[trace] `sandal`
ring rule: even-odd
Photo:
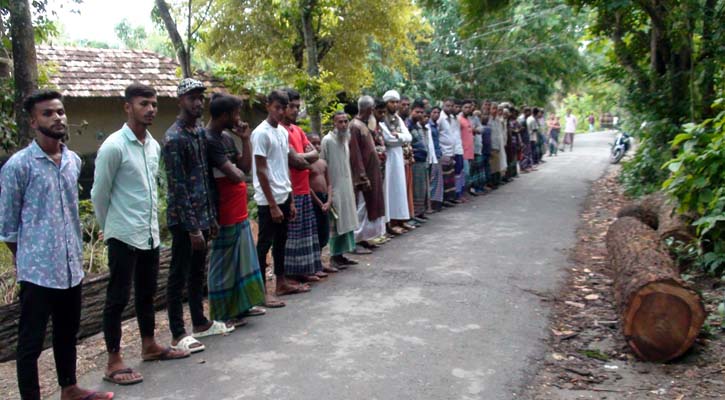
[[[205,350],[205,346],[200,342],[193,337],[188,335],[183,338],[175,345],[170,346],[172,350],[187,352],[191,354],[203,351]]]
[[[235,327],[229,327],[222,322],[218,321],[213,321],[210,327],[204,331],[200,332],[195,332],[191,334],[195,338],[199,338],[211,336],[216,335],[225,335],[230,333],[234,331]]]
[[[131,385],[139,383],[143,381],[143,377],[141,376],[131,379],[123,380],[125,379],[119,379],[117,375],[127,375],[136,373],[132,368],[123,368],[114,371],[110,373],[103,376],[104,381],[124,386],[127,385]],[[95,398],[89,396],[97,394],[95,392],[90,395],[85,397],[84,399],[89,398]]]
[[[232,327],[236,328],[241,327],[247,325],[247,321],[242,317],[238,317],[240,318],[234,318],[227,321],[225,323],[228,327]]]
[[[324,266],[323,269],[324,272],[329,273],[335,273],[339,272],[339,269],[332,266]]]
[[[246,311],[242,314],[244,317],[248,317],[261,316],[266,314],[266,310],[264,308],[256,306],[253,306],[253,307]]]
[[[372,251],[362,246],[359,246],[355,248],[352,253],[354,254],[361,255],[365,255],[372,254]]]
[[[281,308],[286,306],[286,305],[283,301],[279,300],[271,299],[267,299],[269,300],[265,300],[264,306],[268,308]]]
[[[114,393],[112,392],[90,392],[89,394],[85,396],[81,399],[79,400],[109,400],[114,398]]]
[[[327,278],[329,276],[328,273],[325,272],[324,269],[321,271],[319,271],[315,273],[315,276],[322,279]]]
[[[305,293],[311,291],[311,289],[308,285],[300,284],[302,285],[293,286],[289,287],[286,289],[277,292],[277,295],[280,296],[296,294]]]
[[[187,358],[190,356],[190,352],[186,352],[172,349],[171,347],[167,347],[161,352],[157,354],[146,355],[142,355],[142,361],[166,361]]]

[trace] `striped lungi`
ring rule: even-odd
[[[426,160],[421,162],[415,162],[412,166],[413,194],[414,216],[418,216],[423,215],[428,208],[430,190],[429,189],[429,185],[428,164]]]
[[[249,222],[247,220],[234,225],[220,226],[218,234],[211,244],[210,263],[208,277],[208,295],[210,315],[211,320],[227,321],[236,318],[254,306],[263,304],[265,300],[265,291],[263,278],[259,265],[256,249]]]
[[[469,173],[468,180],[470,186],[478,190],[483,189],[486,180],[485,177],[485,172],[483,164],[483,156],[480,154],[475,154],[474,159],[470,161]]]
[[[288,223],[288,236],[285,248],[285,273],[288,275],[310,275],[322,270],[322,265],[320,259],[320,249],[319,245],[316,219],[310,194],[293,195],[297,213],[296,218]]]
[[[455,183],[457,198],[462,196],[466,183],[466,175],[464,171],[465,167],[465,161],[462,155],[455,155],[455,177],[456,181]]]
[[[437,163],[430,166],[430,198],[432,202],[436,202],[440,203],[443,202],[443,197],[444,193],[443,186],[443,174],[441,164]]]
[[[455,167],[455,161],[450,157],[444,156],[441,160],[442,175],[443,179],[444,195],[444,200],[448,200],[448,201],[456,199],[456,190]]]

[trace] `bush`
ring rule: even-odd
[[[660,189],[662,184],[668,177],[668,172],[662,169],[662,165],[670,160],[674,154],[665,143],[660,143],[662,137],[673,137],[679,128],[668,119],[660,120],[650,120],[651,116],[644,115],[638,119],[629,120],[624,129],[631,134],[639,139],[639,144],[635,156],[629,161],[623,164],[620,180],[623,184],[628,195],[637,197],[654,192]]]
[[[663,169],[671,173],[670,177],[663,183],[663,188],[679,201],[679,212],[693,214],[696,218],[695,225],[701,246],[701,263],[709,273],[722,274],[725,267],[725,99],[720,99],[713,106],[722,111],[714,118],[706,120],[699,124],[687,124],[683,126],[684,132],[676,136],[672,143],[672,149],[678,153],[675,157],[664,165]]]

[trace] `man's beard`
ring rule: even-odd
[[[349,129],[347,129],[343,131],[341,131],[336,128],[335,127],[334,131],[336,135],[342,139],[349,139],[350,135],[350,133]]]
[[[39,131],[44,135],[48,137],[53,139],[60,140],[65,138],[67,133],[65,129],[60,133],[45,127],[38,127],[38,131]]]

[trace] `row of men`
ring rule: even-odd
[[[98,152],[91,195],[96,216],[107,243],[110,276],[102,324],[109,359],[103,379],[119,384],[136,384],[144,378],[125,364],[121,356],[121,317],[133,287],[144,360],[174,360],[205,349],[199,338],[228,333],[244,323],[244,317],[266,314],[261,305],[272,308],[286,305],[277,296],[309,291],[311,283],[356,263],[344,254],[368,252],[390,238],[425,222],[427,214],[465,200],[465,192],[475,195],[510,179],[510,165],[501,161],[507,126],[490,123],[502,120],[495,104],[485,104],[480,117],[471,113],[472,101],[459,103],[463,112],[457,117],[455,100],[429,110],[422,101],[413,102],[406,117],[405,100],[392,90],[377,102],[367,95],[360,98],[352,122],[342,111],[333,117],[334,129],[320,140],[318,135],[307,136],[296,124],[301,98],[294,90],[274,91],[267,98],[268,117],[252,132],[240,118],[242,101],[232,96],[215,94],[209,103],[210,122],[202,126],[206,87],[199,81],[185,78],[177,89],[180,112],[176,122],[167,130],[162,147],[148,131],[157,113],[156,91],[150,87],[135,83],[126,89],[124,106],[128,122],[105,140]],[[62,399],[109,399],[113,393],[88,391],[75,385],[76,339],[80,320],[82,268],[82,240],[78,209],[78,181],[81,159],[62,143],[67,133],[67,120],[60,93],[45,90],[34,93],[24,103],[37,137],[29,146],[13,155],[0,172],[0,237],[15,255],[21,306],[17,360],[18,383],[22,399],[40,399],[37,365],[48,319],[53,318],[53,347]],[[172,338],[171,347],[160,346],[154,338],[155,320],[153,305],[159,266],[159,244],[157,174],[163,156],[168,186],[167,223],[172,236],[170,271],[167,284],[168,316]],[[255,246],[248,219],[245,175],[252,172],[259,231]],[[183,320],[182,291],[186,286],[193,330],[188,335]],[[265,272],[271,248],[276,282],[274,290],[266,290]],[[473,124],[474,158],[457,147],[468,147],[468,126]],[[329,243],[331,263],[323,266],[319,251]],[[203,285],[208,285],[209,319],[203,314]],[[205,281],[207,248],[211,239],[210,267]],[[533,162],[538,161],[531,146],[522,146],[517,151],[530,150]],[[511,117],[511,107],[503,107],[503,116]]]

